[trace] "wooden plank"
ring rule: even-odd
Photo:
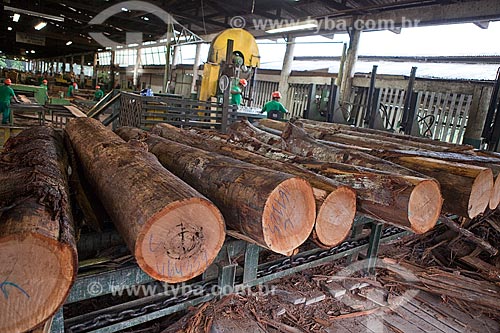
[[[440,141],[451,142],[450,137],[450,127],[452,126],[454,115],[456,112],[456,103],[458,95],[459,94],[455,93],[453,94],[452,95],[452,99],[450,104],[448,108],[448,111],[446,117],[445,124],[443,130],[442,140]]]
[[[83,117],[87,117],[87,115],[79,109],[77,107],[73,106],[64,106],[64,108],[70,112],[73,116],[78,118]]]
[[[442,324],[437,320],[429,316],[422,311],[419,311],[418,308],[414,309],[410,311],[406,308],[402,306],[398,307],[394,307],[393,311],[403,318],[427,332],[432,333],[440,333],[444,332],[448,333],[451,329],[447,326]]]
[[[393,313],[375,314],[373,315],[376,316],[391,326],[395,327],[403,332],[419,333],[423,333],[427,332],[423,330],[417,326],[401,317],[396,313],[392,312]]]
[[[435,120],[433,125],[431,128],[432,135],[431,138],[435,140],[435,136],[437,124],[439,118],[438,114],[439,110],[438,106],[442,99],[442,94],[440,93],[436,94],[435,92],[431,92],[430,100],[429,105],[430,114],[433,115]]]
[[[460,97],[457,108],[456,113],[451,131],[451,138],[450,142],[455,143],[457,142],[457,138],[456,134],[458,122],[461,117],[462,112],[464,105],[465,94],[460,94]]]
[[[440,298],[426,292],[421,292],[415,298],[425,304],[419,307],[424,309],[426,305],[441,314],[446,319],[440,320],[450,326],[451,324],[456,329],[462,329],[468,328],[480,333],[485,332],[500,332],[500,324],[481,314],[479,314],[476,318],[467,313],[460,311],[448,304],[442,302]]]
[[[450,95],[449,93],[444,93],[444,98],[442,103],[441,104],[441,108],[439,112],[438,110],[439,116],[439,121],[435,124],[437,124],[435,136],[435,139],[440,140],[441,142],[442,138],[441,137],[443,128],[445,124],[446,110],[448,106]]]
[[[403,308],[415,314],[429,323],[433,326],[445,332],[450,333],[458,333],[463,331],[463,326],[456,327],[454,323],[450,325],[446,322],[442,322],[443,315],[433,310],[429,307],[424,305],[424,306],[419,302],[415,300],[412,300],[402,305]]]
[[[470,109],[472,101],[472,95],[469,95],[467,101],[466,106],[463,113],[463,117],[461,119],[460,124],[460,128],[457,140],[456,144],[457,143],[462,143],[463,137],[467,123],[468,119],[468,116]]]

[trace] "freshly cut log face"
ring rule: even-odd
[[[67,159],[64,149],[62,136],[50,127],[34,127],[20,133],[17,137],[11,139],[6,143],[4,152],[0,157],[0,185],[10,191],[11,196],[0,195],[0,332],[24,332],[34,328],[48,319],[64,302],[76,277],[77,259],[73,221],[69,199]],[[15,183],[10,182],[14,178]]]
[[[409,168],[411,168],[438,180],[441,186],[444,199],[443,211],[452,213],[466,217],[473,218],[483,213],[489,204],[493,187],[494,186],[492,169],[458,163],[452,163],[435,159],[416,157],[399,157],[396,162]]]
[[[308,238],[314,225],[315,215],[315,202],[312,188],[306,180],[284,173],[263,168],[227,157],[207,152],[150,134],[144,141],[148,146],[150,151],[155,154],[163,165],[216,203],[225,216],[227,225],[247,237],[252,239],[258,244],[281,254],[289,255]],[[135,132],[125,128],[121,128],[116,132],[126,140],[135,138]]]
[[[152,132],[173,141],[240,160],[273,170],[279,170],[302,178],[310,182],[313,187],[317,210],[316,221],[312,237],[314,242],[322,247],[329,248],[339,244],[350,234],[356,211],[356,192],[351,188],[338,184],[327,178],[299,166],[265,157],[251,152],[257,151],[268,156],[275,157],[272,152],[279,152],[277,149],[250,138],[244,142],[239,142],[239,146],[224,141],[230,138],[221,133],[205,132],[199,134],[177,128],[168,124],[158,124],[153,127]],[[146,132],[136,129],[129,129],[129,133],[134,133],[134,138],[146,138]],[[288,158],[282,154],[283,160]]]
[[[161,166],[156,157],[146,151],[144,144],[136,141],[127,143],[96,120],[89,118],[80,118],[72,120],[65,128],[73,147],[81,162],[86,178],[99,196],[105,208],[131,251],[135,256],[140,267],[153,278],[171,283],[186,281],[202,273],[212,263],[223,244],[225,236],[223,217],[217,207],[191,187]]]

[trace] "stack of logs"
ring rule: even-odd
[[[292,255],[308,238],[322,248],[331,248],[339,244],[349,235],[356,213],[421,234],[433,228],[443,212],[472,218],[497,207],[500,201],[500,185],[492,180],[500,171],[500,157],[480,154],[469,148],[363,129],[355,129],[345,126],[307,122],[284,123],[265,120],[260,125],[281,132],[280,136],[263,131],[244,121],[233,123],[228,134],[205,130],[184,130],[165,124],[156,125],[150,133],[134,128],[121,127],[116,134],[94,119],[78,118],[69,122],[63,133],[44,127],[35,127],[10,140],[0,158],[0,257],[0,331],[29,330],[53,314],[64,301],[76,275],[77,259],[70,193],[74,195],[90,227],[99,219],[94,214],[89,192],[97,197],[142,269],[155,279],[172,283],[185,281],[203,273],[214,260],[223,244],[226,234],[258,245],[283,255]],[[36,279],[32,278],[32,271],[38,272]]]

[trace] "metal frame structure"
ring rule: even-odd
[[[194,279],[178,288],[174,285],[161,292],[107,308],[65,319],[62,308],[54,317],[51,333],[74,332],[92,332],[107,333],[114,332],[160,318],[230,293],[266,283],[313,267],[346,257],[350,260],[355,260],[364,252],[368,263],[365,273],[370,274],[374,273],[379,245],[406,235],[406,231],[393,227],[383,229],[383,224],[364,217],[357,217],[351,237],[339,245],[327,250],[316,248],[302,252],[291,257],[285,257],[269,262],[259,262],[260,246],[234,239],[227,240],[214,263],[200,278]],[[140,270],[137,265],[130,265],[119,269],[86,275],[81,274],[72,288],[66,305],[110,294],[117,291],[120,287],[135,286],[154,283],[153,279]],[[369,237],[357,239],[361,231],[366,224],[371,230]],[[239,265],[235,259],[243,257],[243,265]],[[182,291],[172,293],[172,290]]]

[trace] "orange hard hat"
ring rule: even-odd
[[[239,83],[245,87],[247,86],[247,80],[245,79],[241,79],[240,78]]]
[[[96,89],[100,89],[100,86],[98,85],[97,84]]]
[[[280,92],[279,91],[275,91],[272,93],[272,97],[275,98],[280,98],[282,97]]]
[[[44,79],[42,82],[45,84],[49,83],[48,82],[48,81]]]
[[[11,79],[8,78],[4,80],[4,84],[7,85],[11,85],[12,81],[11,83]]]

